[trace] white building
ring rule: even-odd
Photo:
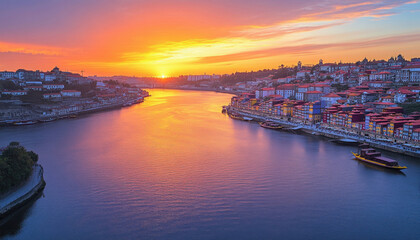
[[[334,64],[324,64],[320,66],[320,71],[326,72],[330,72],[330,73],[335,71],[337,66]]]
[[[19,96],[27,95],[27,91],[15,90],[4,90],[6,91],[2,91],[2,95],[6,95]]]
[[[297,72],[296,77],[297,78],[305,78],[306,74],[310,75],[310,71],[306,70],[304,70]]]
[[[17,76],[15,72],[5,71],[1,72],[0,73],[0,80],[5,80],[15,78]]]
[[[27,81],[23,83],[27,86],[32,85],[40,85],[41,87],[42,83],[41,81]]]
[[[268,96],[276,94],[275,93],[275,89],[273,88],[263,88],[261,89],[256,91],[256,98],[263,98]]]
[[[62,84],[44,84],[43,87],[44,89],[49,90],[62,90],[64,89],[64,85]]]
[[[28,90],[35,91],[43,91],[43,87],[41,86],[28,86],[24,87],[24,89],[25,90],[30,91]]]
[[[321,97],[321,101],[327,103],[325,104],[327,108],[333,105],[334,104],[336,104],[338,100],[342,99],[341,98],[340,96],[334,93],[329,93],[329,94],[322,96]]]
[[[369,81],[369,75],[367,74],[359,74],[358,78],[359,84],[363,84],[361,83],[365,82]]]
[[[57,77],[53,74],[45,74],[44,76],[44,80],[47,82],[51,82],[55,80],[56,78]]]
[[[46,99],[58,99],[62,97],[60,93],[45,93],[44,95],[43,93],[43,98]]]
[[[81,92],[76,90],[62,90],[61,92],[61,96],[64,97],[79,97],[81,96]]]
[[[418,83],[420,82],[420,65],[416,65],[412,66],[408,66],[401,69],[400,73],[397,79],[397,81],[405,82]]]

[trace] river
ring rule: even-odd
[[[233,120],[221,113],[221,107],[229,102],[231,95],[211,92],[172,90],[150,90],[151,96],[144,103],[121,109],[87,115],[77,118],[29,126],[0,128],[0,146],[5,146],[11,141],[18,141],[27,148],[39,154],[47,185],[42,196],[20,212],[7,224],[0,228],[0,238],[9,239],[251,239],[418,239],[420,231],[420,161],[411,157],[390,153],[383,154],[398,160],[408,168],[401,173],[372,167],[353,160],[351,153],[356,148],[338,145],[320,137],[294,134],[264,129],[257,124]]]

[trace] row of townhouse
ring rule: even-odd
[[[332,126],[350,128],[362,131],[370,132],[379,135],[412,141],[418,141],[418,137],[416,132],[419,127],[420,129],[420,113],[414,113],[405,117],[402,113],[402,108],[398,107],[390,107],[383,109],[383,112],[375,113],[370,112],[367,107],[362,105],[356,106],[346,106],[337,104],[327,109],[323,112],[323,117],[322,122]]]
[[[321,121],[322,111],[325,107],[324,103],[320,101],[308,102],[303,101],[299,100],[293,100],[285,99],[279,95],[271,95],[268,99],[264,100],[254,98],[247,96],[232,97],[231,102],[232,106],[244,109],[258,111],[261,113],[274,115],[279,116],[287,117],[291,117],[297,120],[306,121],[314,123]]]

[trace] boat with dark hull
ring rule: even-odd
[[[355,157],[357,160],[385,168],[399,170],[405,169],[408,168],[404,166],[400,166],[398,162],[395,160],[381,156],[381,153],[372,148],[370,148],[368,144],[361,144],[363,145],[359,145],[359,149],[358,153],[356,153],[352,152],[352,153]]]
[[[335,139],[330,141],[337,143],[338,144],[352,146],[358,146],[359,144],[359,142],[353,139],[344,138],[340,139]]]
[[[283,128],[284,127],[279,124],[271,121],[267,121],[259,123],[260,126],[264,128],[275,130],[279,130]]]

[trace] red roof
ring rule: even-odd
[[[323,96],[323,97],[336,98],[342,98],[340,96],[334,93],[330,93],[328,94]]]
[[[73,92],[79,92],[81,91],[73,90],[62,90],[62,92],[70,92],[68,93]]]
[[[305,93],[310,94],[322,94],[322,92],[318,91],[308,91]]]

